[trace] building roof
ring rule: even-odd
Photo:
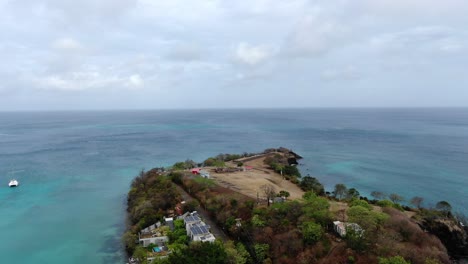
[[[184,218],[185,221],[188,222],[196,222],[201,221],[200,217],[199,216],[195,214],[196,215],[189,215]]]
[[[190,232],[194,235],[200,235],[209,234],[209,226],[203,225],[194,225],[190,226]]]

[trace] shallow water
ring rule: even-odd
[[[119,238],[125,224],[125,196],[132,178],[142,169],[169,165],[188,158],[200,161],[207,157],[221,153],[257,152],[266,148],[283,146],[293,149],[304,157],[300,166],[302,173],[317,176],[330,191],[336,183],[344,183],[366,195],[375,190],[398,193],[409,199],[416,195],[424,197],[427,206],[441,200],[448,200],[457,211],[468,213],[468,176],[468,109],[297,109],[293,110],[219,110],[78,112],[0,113],[0,184],[0,230],[2,234],[0,253],[3,263],[118,263],[124,261]],[[17,178],[21,184],[19,188],[7,188],[9,178]]]

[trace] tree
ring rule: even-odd
[[[227,263],[232,264],[245,264],[249,260],[250,256],[249,254],[242,243],[237,243],[237,245],[235,245],[233,241],[227,241],[225,244],[225,250],[227,254],[228,258],[228,259]]]
[[[370,204],[369,205],[367,201],[358,199],[353,199],[349,204],[350,207],[357,206],[361,206],[368,209],[368,210],[372,210],[372,206]]]
[[[141,246],[137,246],[132,256],[140,261],[139,263],[146,264],[147,262],[147,257],[148,253],[147,249]]]
[[[378,191],[372,191],[371,194],[372,197],[377,200],[383,199],[387,196],[382,192]]]
[[[183,205],[183,212],[191,212],[196,210],[199,205],[198,201],[196,200],[192,200],[187,202]]]
[[[177,250],[170,254],[168,258],[170,263],[173,264],[201,263],[208,264],[218,264],[228,263],[228,256],[222,243],[222,242],[217,241],[213,243],[193,242],[187,247]]]
[[[362,252],[366,251],[370,243],[369,242],[363,234],[362,230],[357,230],[351,227],[347,227],[349,228],[346,228],[346,235],[345,237],[348,247],[354,250]]]
[[[405,200],[404,199],[402,196],[401,196],[397,194],[393,193],[389,195],[389,199],[394,203],[399,203]]]
[[[183,174],[179,172],[171,172],[169,175],[173,182],[179,185],[183,184],[182,183]]]
[[[296,166],[286,165],[283,169],[283,174],[285,175],[294,176],[300,178],[301,176],[300,172],[299,171]]]
[[[314,192],[308,191],[303,196],[304,201],[304,205],[302,208],[304,219],[308,219],[320,224],[324,226],[331,220],[330,210],[329,209],[330,205],[327,199],[322,197],[318,197]]]
[[[301,189],[305,191],[312,191],[316,193],[318,195],[323,195],[325,192],[324,187],[316,178],[308,176],[306,176],[302,178],[300,185]]]
[[[358,224],[368,232],[372,232],[372,230],[376,230],[378,226],[384,223],[384,221],[389,217],[386,214],[369,210],[365,207],[357,205],[350,207],[347,213],[349,222],[353,222]]]
[[[290,195],[290,193],[284,190],[281,190],[278,194],[279,197],[285,197],[287,199]]]
[[[260,190],[264,193],[267,199],[267,203],[269,207],[270,205],[270,199],[271,199],[275,197],[275,191],[276,193],[274,186],[273,186],[269,184],[265,184],[265,185],[260,186]]]
[[[436,209],[445,213],[448,215],[452,209],[451,205],[446,201],[439,201],[436,205]]]
[[[313,244],[319,241],[322,237],[324,233],[323,229],[320,224],[318,224],[314,222],[306,222],[302,224],[301,229],[304,241],[307,244]]]
[[[350,188],[347,192],[346,197],[347,195],[347,199],[359,198],[360,194],[358,190],[354,188]]]
[[[415,207],[419,209],[419,207],[420,209],[423,201],[423,198],[418,196],[414,196],[416,197],[413,197],[410,201],[411,204],[415,206]]]
[[[135,249],[137,244],[136,241],[138,240],[138,236],[129,231],[125,232],[122,238],[122,242],[123,241],[127,251],[129,253],[133,252]]]
[[[411,264],[411,263],[406,261],[403,257],[399,256],[393,256],[395,257],[385,258],[379,258],[379,264]]]
[[[340,201],[347,193],[347,187],[343,184],[336,184],[335,187],[333,194],[334,194],[334,197],[339,199]]]
[[[257,262],[258,263],[263,263],[264,260],[268,257],[269,249],[269,244],[255,244],[254,247],[254,251]]]

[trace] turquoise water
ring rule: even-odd
[[[294,149],[303,156],[301,171],[319,178],[330,191],[336,182],[357,188],[363,195],[375,190],[398,193],[409,199],[416,195],[424,197],[427,206],[443,199],[449,201],[457,211],[468,213],[468,164],[468,109],[299,109],[294,110],[245,110],[80,112],[0,113],[0,230],[1,234],[0,249],[1,263],[124,263],[124,256],[119,239],[125,225],[125,196],[132,178],[142,169],[168,165],[189,158],[199,161],[207,157],[221,153],[257,152],[266,148],[282,146]],[[11,189],[6,186],[10,178],[17,178],[20,182],[20,188]]]

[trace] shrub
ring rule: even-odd
[[[411,264],[411,263],[406,261],[403,257],[399,256],[394,256],[396,257],[384,258],[379,258],[379,264]]]
[[[313,244],[319,241],[322,237],[324,233],[322,226],[314,222],[306,222],[301,225],[301,230],[303,237],[304,242],[307,244]]]
[[[350,207],[357,206],[361,206],[369,210],[372,210],[373,209],[371,205],[366,202],[365,200],[354,199],[349,203]]]

